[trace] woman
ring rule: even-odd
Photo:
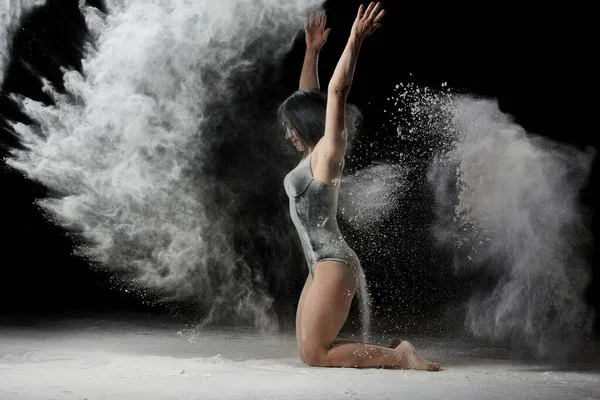
[[[331,29],[325,29],[326,18],[324,13],[311,14],[305,25],[306,37],[306,52],[300,80],[300,90],[289,97],[279,108],[279,119],[286,132],[286,137],[304,155],[300,164],[285,177],[284,184],[290,203],[290,214],[299,235],[310,272],[308,276],[299,301],[296,319],[296,331],[300,358],[309,365],[327,367],[376,367],[439,370],[439,365],[426,361],[417,355],[413,347],[407,341],[396,341],[387,347],[362,342],[357,340],[336,338],[346,320],[358,282],[358,276],[361,270],[358,258],[345,242],[339,230],[336,219],[339,185],[347,143],[345,120],[346,99],[350,89],[357,57],[363,40],[380,26],[379,22],[386,11],[380,9],[382,3],[372,3],[365,9],[360,5],[349,39],[330,81],[326,97],[319,92],[317,65],[319,52]]]

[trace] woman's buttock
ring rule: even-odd
[[[327,275],[336,271],[335,275],[341,279],[347,280],[352,280],[356,281],[358,277],[360,266],[356,264],[356,261],[352,260],[328,259],[324,259],[315,263],[313,267],[313,277],[317,274],[319,269],[327,269],[329,273]]]

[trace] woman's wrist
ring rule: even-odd
[[[351,33],[351,34],[348,40],[348,44],[352,46],[357,48],[360,47],[364,38],[360,37],[354,33]]]

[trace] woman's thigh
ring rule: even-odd
[[[356,270],[347,264],[335,261],[322,261],[315,266],[314,279],[305,299],[303,307],[300,336],[304,354],[315,358],[315,353],[326,352],[336,337],[346,321],[357,285],[357,277]]]
[[[302,351],[301,328],[302,318],[305,301],[308,293],[309,292],[313,282],[313,279],[310,273],[309,273],[300,296],[297,308],[296,319],[296,336],[298,345],[298,349],[300,357],[304,362],[304,356]]]

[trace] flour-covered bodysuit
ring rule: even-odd
[[[315,265],[321,261],[333,260],[345,263],[361,272],[360,263],[356,254],[346,243],[339,229],[337,221],[337,210],[338,196],[340,185],[329,186],[314,179],[311,168],[312,151],[299,165],[287,174],[284,180],[284,186],[289,199],[291,217],[299,236],[310,273],[314,277]]]

